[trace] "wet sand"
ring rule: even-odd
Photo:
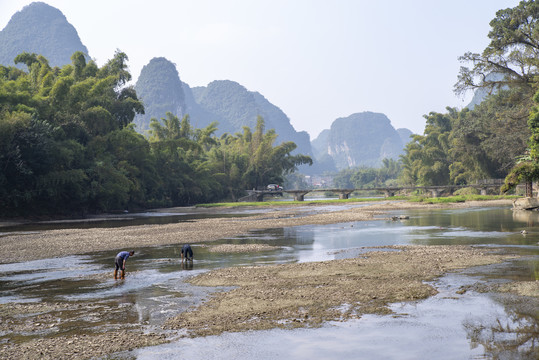
[[[213,286],[234,286],[234,290],[217,293],[198,307],[169,319],[165,324],[166,329],[181,330],[184,336],[198,336],[233,331],[265,329],[276,327],[288,328],[317,326],[328,320],[345,320],[358,317],[366,313],[390,313],[387,305],[393,302],[422,299],[435,294],[436,290],[424,282],[456,269],[499,262],[509,257],[500,253],[464,246],[404,246],[386,248],[351,259],[257,267],[225,268],[206,273],[190,280],[194,285]],[[399,202],[386,202],[340,211],[319,210],[306,216],[297,205],[268,209],[268,213],[246,218],[214,218],[174,224],[137,226],[126,228],[52,230],[23,235],[0,237],[0,249],[4,263],[100,251],[158,245],[205,242],[243,234],[251,230],[314,224],[327,224],[384,218],[386,211],[419,208],[446,208],[508,205],[511,201],[502,201],[433,205]],[[57,336],[52,329],[59,326],[58,317],[68,322],[87,318],[89,310],[98,317],[111,313],[129,313],[131,309],[112,304],[101,308],[88,310],[77,304],[46,303],[42,304],[14,304],[0,305],[0,334],[7,334],[9,339],[0,345],[0,359],[74,359],[98,357],[136,347],[142,347],[169,341],[161,332],[145,334],[140,326],[129,324],[114,324],[81,334],[76,332]],[[243,251],[236,246],[225,246],[218,252]],[[10,333],[34,334],[38,337],[9,337]]]

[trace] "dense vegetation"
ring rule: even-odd
[[[373,188],[387,186],[397,185],[397,179],[401,171],[401,164],[396,160],[385,158],[382,162],[382,166],[379,168],[359,167],[341,170],[334,176],[334,187],[343,189],[366,188]]]
[[[529,119],[530,110],[533,105],[533,97],[538,88],[539,34],[539,5],[534,1],[522,1],[517,7],[498,11],[495,18],[490,23],[491,29],[489,33],[490,43],[481,54],[468,52],[460,59],[473,67],[462,67],[455,88],[457,92],[473,89],[483,89],[490,93],[482,103],[471,110],[467,109],[460,110],[448,108],[446,113],[438,113],[432,112],[426,116],[426,126],[423,135],[415,135],[412,142],[408,144],[402,157],[403,169],[400,179],[402,183],[424,185],[467,184],[483,179],[500,178],[507,176],[528,151],[527,146],[531,147],[533,157],[533,150],[539,142],[539,136],[533,135],[536,131],[534,111]],[[524,173],[530,175],[530,165],[536,161],[527,156],[528,160],[518,166],[527,169]],[[524,178],[513,175],[513,180]]]
[[[181,119],[172,112],[163,113],[161,119],[151,118],[147,137],[136,132],[133,121],[136,115],[144,114],[144,106],[134,88],[126,85],[132,78],[126,67],[127,56],[120,51],[100,69],[81,52],[74,52],[69,65],[60,68],[51,66],[45,57],[31,53],[20,53],[14,60],[20,67],[0,66],[0,216],[13,216],[47,214],[79,214],[138,208],[182,205],[223,200],[234,200],[243,195],[244,190],[275,183],[283,184],[286,174],[289,184],[302,184],[302,177],[293,173],[297,166],[312,163],[308,155],[292,155],[297,146],[293,141],[276,145],[277,134],[275,130],[266,131],[264,120],[253,115],[253,125],[233,134],[225,132],[218,136],[218,123],[213,123],[201,129],[193,127],[187,114]],[[356,168],[343,170],[336,175],[334,187],[346,188],[373,187],[400,184],[432,185],[469,184],[484,179],[506,177],[506,191],[523,181],[539,180],[539,5],[534,1],[522,1],[517,7],[498,11],[491,23],[490,43],[480,54],[465,53],[460,60],[472,66],[462,68],[455,88],[457,92],[478,89],[490,95],[472,109],[449,109],[444,113],[431,112],[427,116],[424,134],[413,136],[399,162],[385,158],[381,168]],[[263,97],[227,82],[214,82],[206,88],[192,89],[199,102],[222,116],[236,117],[238,108],[228,106],[248,97],[252,108],[264,108],[268,114],[281,110],[266,107]],[[230,87],[236,89],[237,99],[226,105],[219,94]]]
[[[312,162],[308,156],[290,154],[296,148],[294,143],[286,142],[274,147],[276,135],[274,130],[265,131],[263,118],[258,118],[255,130],[244,128],[243,133],[225,134],[218,138],[214,134],[217,129],[215,123],[203,129],[192,128],[187,115],[181,120],[169,112],[162,121],[152,120],[149,139],[137,133],[132,123],[135,115],[143,113],[144,109],[133,87],[125,85],[132,78],[126,67],[127,56],[120,51],[100,69],[93,61],[87,61],[82,52],[75,52],[71,58],[72,63],[61,68],[50,66],[46,58],[35,54],[23,53],[16,57],[15,62],[25,64],[29,71],[23,71],[15,67],[0,67],[0,216],[97,212],[159,206],[172,206],[236,198],[246,189],[262,186],[271,182],[282,183],[284,175],[293,171],[299,165]]]

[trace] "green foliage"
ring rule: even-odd
[[[474,65],[471,69],[462,66],[458,82],[454,88],[459,92],[480,87],[489,89],[516,88],[530,89],[536,80],[539,61],[537,57],[537,52],[539,48],[539,33],[536,28],[539,20],[539,4],[533,0],[525,0],[520,2],[517,7],[500,10],[496,13],[496,17],[490,22],[491,30],[488,35],[491,41],[481,54],[469,52],[462,56],[460,60]],[[501,74],[501,77],[487,78],[491,73]]]
[[[539,179],[539,163],[530,161],[522,162],[514,167],[505,179],[505,182],[501,189],[504,194],[514,188],[521,183],[526,182],[531,182]]]
[[[409,197],[401,196],[392,197],[393,200],[403,200],[413,202],[422,202],[431,204],[450,203],[458,203],[468,201],[482,201],[502,199],[512,199],[517,198],[516,196],[484,195],[468,195],[464,196],[455,196],[434,198],[421,196],[413,196]],[[286,202],[286,204],[297,205],[320,204],[345,203],[370,202],[385,201],[387,200],[385,198],[375,197],[377,198],[361,198],[335,199],[308,201],[292,201]],[[224,202],[216,203],[198,204],[197,207],[209,208],[216,207],[241,207],[245,206],[250,207],[262,207],[282,205],[282,201],[265,201],[263,202]]]
[[[136,114],[144,113],[144,109],[134,89],[126,84],[131,78],[126,66],[127,56],[118,50],[114,57],[100,68],[78,51],[72,55],[72,64],[60,68],[51,68],[42,56],[25,53],[19,55],[16,60],[25,64],[30,71],[25,72],[9,67],[0,67],[0,173],[0,216],[27,216],[41,214],[77,214],[158,206],[177,206],[240,197],[247,188],[262,186],[271,182],[280,182],[299,165],[312,162],[308,156],[290,154],[296,148],[294,143],[273,144],[277,135],[273,130],[265,132],[263,119],[259,117],[254,133],[247,127],[242,134],[214,137],[218,127],[213,123],[201,130],[191,126],[188,115],[181,119],[169,112],[160,121],[152,119],[149,139],[136,132],[132,123]]]
[[[534,95],[535,106],[531,110],[528,121],[528,126],[531,132],[531,136],[529,140],[529,155],[532,161],[536,162],[539,161],[539,106],[536,104],[539,104],[539,91]]]
[[[291,154],[297,146],[291,142],[285,142],[275,146],[274,143],[277,136],[274,130],[265,131],[265,124],[263,118],[257,117],[257,125],[253,133],[249,127],[244,127],[243,133],[236,133],[235,135],[225,134],[219,139],[219,143],[208,151],[209,165],[214,173],[218,174],[224,190],[231,199],[236,199],[246,189],[261,188],[270,183],[283,184],[285,176],[294,172],[300,164],[313,164],[309,156]]]
[[[340,171],[335,175],[334,180],[335,187],[348,189],[357,188],[373,188],[385,186],[394,185],[402,169],[401,162],[391,159],[386,158],[382,160],[382,167],[376,168],[368,168],[364,167],[345,169]]]
[[[515,165],[515,158],[526,150],[526,141],[529,136],[529,130],[526,125],[531,99],[529,94],[515,89],[502,91],[489,97],[471,111],[464,110],[455,118],[454,129],[451,134],[451,148],[450,152],[453,162],[450,168],[451,183],[460,184],[472,183],[478,180],[488,178],[502,178],[506,176],[511,167]]]
[[[448,108],[448,114],[443,114],[431,112],[426,118],[426,124],[424,135],[415,135],[412,141],[407,144],[405,148],[405,155],[401,156],[403,167],[401,178],[401,182],[406,184],[429,185],[447,185],[449,182],[450,166],[452,162],[450,155],[450,136],[457,113],[456,109]]]
[[[511,196],[489,195],[456,195],[458,196],[440,197],[436,198],[417,196],[419,197],[412,197],[408,198],[408,201],[415,202],[421,202],[431,204],[456,203],[459,203],[469,201],[483,201],[501,199],[513,199],[517,196]]]
[[[125,54],[118,52],[100,72],[100,78],[94,62],[87,62],[82,52],[75,52],[72,57],[72,65],[66,65],[63,69],[51,68],[44,57],[33,54],[23,53],[16,57],[16,62],[22,62],[28,67],[29,72],[20,72],[12,68],[2,68],[0,80],[0,147],[2,151],[0,166],[3,170],[0,180],[3,214],[18,215],[41,213],[104,211],[124,206],[137,194],[133,190],[137,183],[135,172],[121,154],[109,151],[97,150],[95,145],[126,127],[136,112],[142,109],[134,93],[126,95],[130,88],[120,88],[124,80],[129,78],[125,72]],[[122,142],[115,139],[109,142],[121,147]],[[148,148],[146,140],[140,138]]]
[[[529,94],[519,90],[505,90],[489,97],[473,110],[464,109],[460,111],[450,108],[446,114],[430,113],[427,119],[424,135],[415,135],[412,142],[408,143],[405,149],[405,153],[401,158],[403,169],[400,179],[401,183],[424,185],[471,184],[483,179],[495,179],[505,177],[513,166],[518,155],[525,151],[527,139],[530,131],[526,125],[528,111],[531,98]]]
[[[510,191],[522,182],[529,183],[539,180],[539,104],[539,91],[534,95],[533,99],[536,105],[531,108],[527,124],[532,136],[528,139],[529,149],[526,154],[519,159],[518,163],[514,166],[506,177],[504,185],[501,190],[503,193]],[[522,150],[521,154],[525,152]]]

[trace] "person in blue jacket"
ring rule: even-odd
[[[125,267],[126,261],[129,257],[134,255],[135,251],[120,251],[116,256],[115,260],[115,264],[114,279],[118,279],[118,272],[119,268],[121,271],[120,279],[124,279],[125,275]]]

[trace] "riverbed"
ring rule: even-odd
[[[291,358],[451,358],[496,357],[502,351],[507,355],[536,356],[537,328],[537,306],[538,233],[535,228],[537,214],[515,215],[508,204],[489,204],[494,206],[456,206],[452,208],[391,205],[365,205],[284,207],[276,209],[223,212],[207,218],[200,214],[165,224],[142,224],[108,227],[37,229],[18,228],[11,234],[0,237],[1,245],[11,259],[26,259],[0,265],[1,355],[5,358],[71,358],[92,357],[237,359],[286,357]],[[267,330],[256,326],[251,313],[249,326],[231,323],[224,331],[200,332],[201,327],[189,326],[181,321],[205,317],[204,307],[230,302],[232,309],[239,300],[222,295],[246,290],[235,271],[247,271],[248,276],[263,278],[277,266],[285,278],[303,271],[310,275],[326,266],[319,276],[335,275],[328,282],[350,278],[349,284],[336,289],[352,288],[369,277],[374,279],[374,273],[355,273],[353,266],[367,268],[370,262],[391,260],[394,265],[387,268],[388,274],[410,273],[398,267],[407,251],[415,259],[433,260],[437,270],[413,281],[415,299],[404,293],[401,300],[361,288],[355,289],[348,299],[359,304],[356,309],[346,302],[330,314],[318,315],[307,306],[314,295],[302,294],[298,289],[282,287],[282,291],[306,296],[289,316],[256,315],[271,325]],[[135,257],[129,259],[126,280],[112,280],[112,261],[117,249],[125,247],[136,249]],[[194,263],[179,262],[179,244],[191,242],[196,255]],[[266,288],[261,286],[256,304],[284,301],[287,297],[278,293],[264,293]],[[12,241],[50,247],[42,252],[11,249]],[[237,283],[207,284],[203,278],[219,279],[224,274]],[[213,226],[207,235],[199,227]],[[468,263],[456,264],[460,259],[474,260]],[[70,242],[89,244],[78,248]],[[152,243],[145,240],[152,233]],[[51,244],[62,244],[59,250]],[[456,257],[443,256],[452,252]],[[423,255],[416,253],[425,248]]]

